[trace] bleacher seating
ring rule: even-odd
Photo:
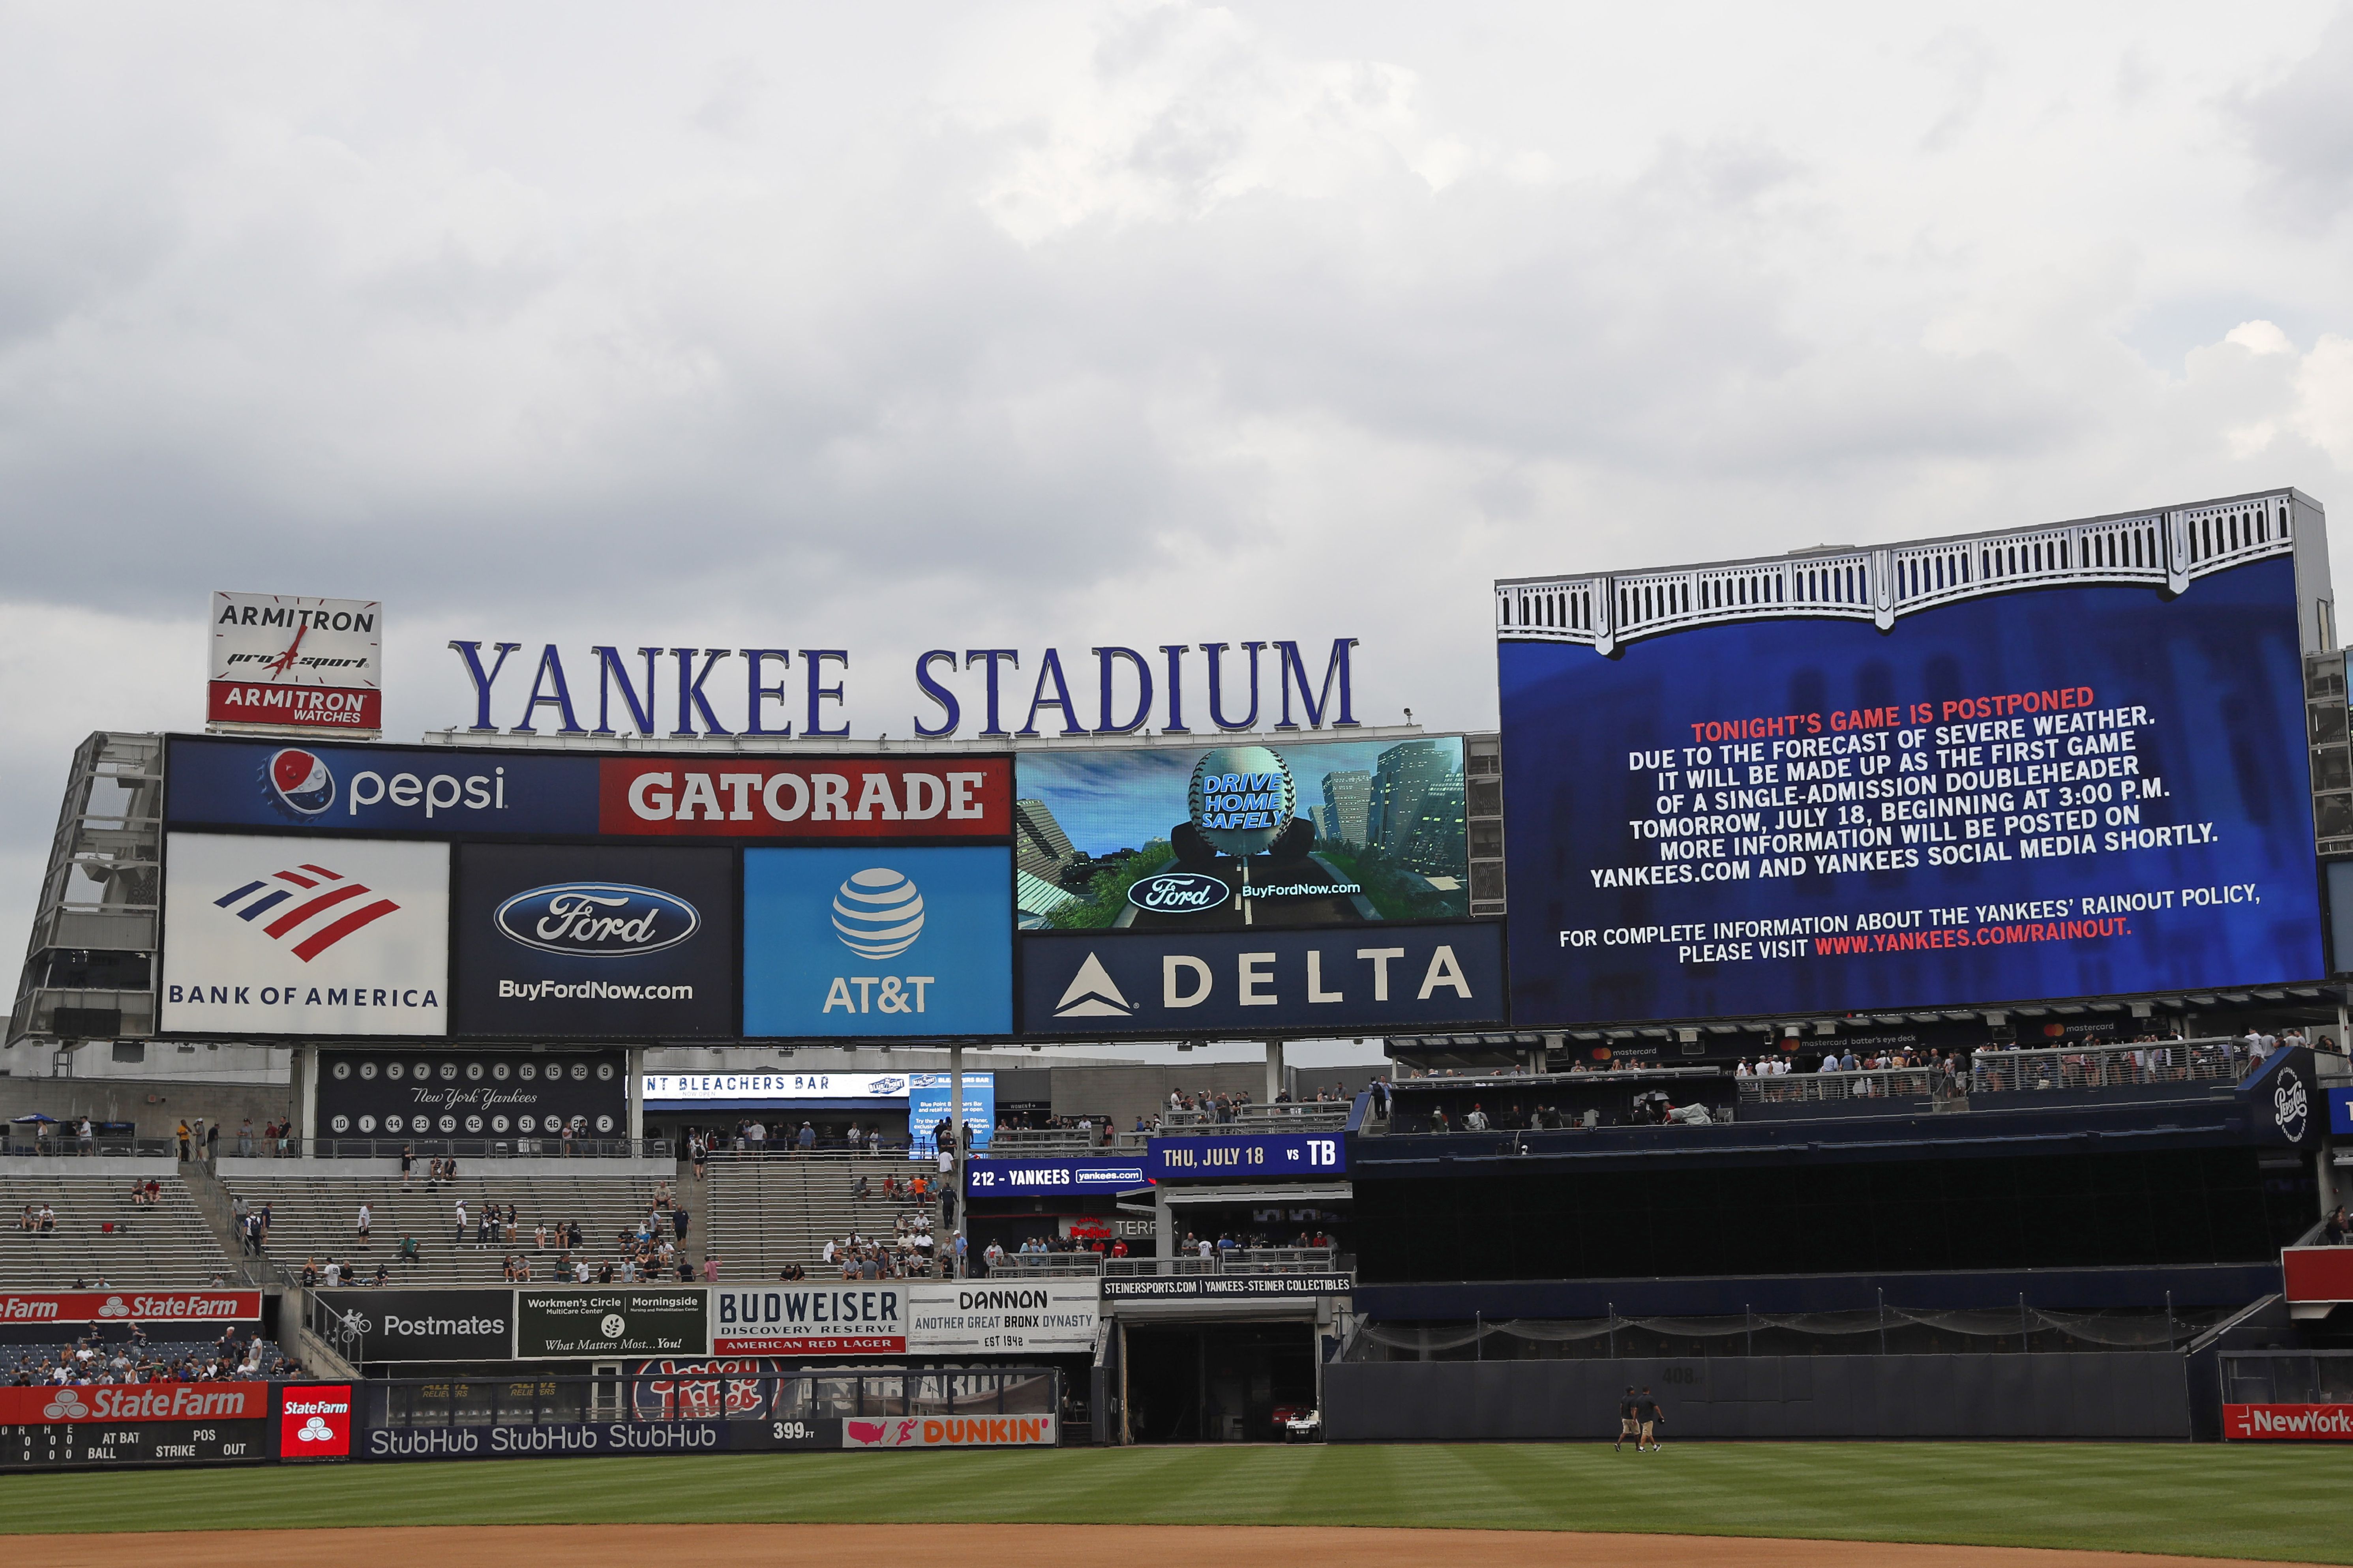
[[[111,1335],[90,1347],[95,1355],[86,1363],[77,1358],[77,1368],[94,1377],[102,1373],[119,1377],[124,1372],[154,1369],[169,1372],[215,1361],[218,1353],[217,1341],[131,1341],[125,1334]],[[37,1383],[51,1382],[55,1368],[79,1347],[77,1343],[0,1344],[0,1382],[13,1382],[20,1372],[30,1373]],[[280,1375],[287,1370],[290,1361],[274,1341],[260,1340],[258,1360],[248,1352],[239,1358],[240,1375],[261,1382]],[[252,1326],[238,1323],[240,1347],[253,1344],[244,1331]],[[111,1364],[119,1355],[131,1364],[118,1369]]]
[[[396,1173],[306,1173],[298,1161],[223,1177],[231,1195],[270,1207],[269,1256],[288,1274],[298,1274],[307,1258],[356,1265],[365,1279],[383,1262],[395,1287],[501,1285],[505,1258],[512,1252],[531,1263],[534,1282],[550,1280],[559,1245],[538,1248],[532,1238],[534,1226],[576,1222],[583,1232],[583,1246],[573,1256],[592,1265],[619,1257],[616,1233],[642,1220],[662,1178],[645,1174],[620,1175],[525,1173],[494,1161],[467,1163],[457,1180],[431,1185],[421,1164],[405,1188]],[[519,1240],[478,1247],[475,1226],[488,1204],[515,1206]],[[372,1243],[362,1248],[355,1237],[356,1212],[364,1201],[372,1207]],[[455,1202],[463,1196],[470,1220],[463,1241],[455,1239]],[[403,1237],[411,1236],[418,1241],[419,1261],[403,1264],[397,1257]],[[692,1215],[689,1226],[690,1254],[697,1257],[701,1215]],[[668,1235],[672,1227],[665,1213],[658,1228]]]
[[[78,1279],[94,1287],[101,1279],[113,1288],[186,1289],[240,1282],[241,1277],[177,1174],[157,1174],[160,1200],[153,1206],[131,1203],[129,1172],[84,1174],[0,1173],[0,1289],[56,1290],[71,1289]],[[26,1204],[53,1209],[57,1228],[49,1234],[26,1234],[17,1228],[17,1215]]]
[[[824,1243],[843,1238],[854,1230],[865,1237],[889,1237],[900,1214],[913,1215],[922,1206],[904,1197],[894,1203],[882,1196],[885,1177],[896,1176],[902,1185],[917,1173],[938,1181],[934,1163],[890,1155],[818,1154],[803,1156],[721,1154],[708,1159],[709,1247],[722,1258],[722,1281],[771,1281],[786,1263],[798,1263],[815,1274],[822,1268]],[[871,1195],[862,1200],[852,1195],[858,1176],[866,1176]]]

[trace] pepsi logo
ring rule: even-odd
[[[628,884],[584,882],[544,886],[515,894],[498,906],[491,918],[500,933],[515,942],[543,952],[578,957],[635,957],[663,951],[687,942],[699,930],[701,920],[696,907],[672,893]]]
[[[901,872],[882,868],[872,868],[857,872],[839,886],[832,904],[834,927],[843,943],[860,957],[875,960],[892,958],[909,950],[920,936],[924,921],[923,903],[917,885]]]
[[[1231,898],[1231,889],[1225,881],[1207,874],[1186,872],[1166,872],[1141,879],[1128,889],[1127,900],[1137,909],[1157,912],[1198,912],[1222,908]]]
[[[290,809],[304,816],[317,816],[330,808],[336,798],[336,780],[322,758],[307,751],[290,748],[276,752],[268,763],[268,780],[278,799]]]

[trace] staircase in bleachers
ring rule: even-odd
[[[78,1279],[94,1286],[101,1279],[115,1289],[202,1289],[218,1279],[234,1286],[242,1279],[168,1161],[126,1162],[100,1174],[0,1172],[0,1222],[7,1225],[0,1244],[0,1289],[39,1290],[70,1289]],[[54,1231],[28,1235],[18,1228],[18,1217],[25,1205],[48,1206],[56,1215]],[[161,1184],[156,1205],[134,1205],[128,1196],[135,1171],[138,1180],[155,1179]]]
[[[826,1241],[844,1238],[853,1230],[865,1237],[889,1237],[900,1215],[913,1216],[922,1206],[904,1197],[894,1203],[882,1196],[885,1177],[896,1177],[902,1186],[918,1173],[935,1183],[940,1179],[934,1164],[897,1155],[794,1155],[713,1153],[708,1161],[709,1247],[722,1258],[722,1283],[773,1281],[786,1263],[797,1263],[818,1276]],[[858,1177],[866,1177],[871,1195],[861,1200],[854,1195]],[[936,1202],[928,1205],[936,1226]]]
[[[463,1168],[457,1181],[430,1184],[421,1164],[405,1188],[396,1173],[303,1173],[301,1162],[283,1162],[287,1169],[223,1175],[224,1186],[252,1205],[270,1205],[269,1256],[289,1275],[298,1275],[307,1258],[323,1266],[331,1258],[359,1268],[362,1279],[371,1279],[378,1262],[389,1267],[391,1285],[405,1287],[499,1286],[506,1257],[512,1253],[530,1262],[533,1282],[550,1282],[560,1243],[540,1249],[532,1237],[535,1226],[577,1221],[584,1242],[574,1257],[595,1265],[619,1257],[617,1232],[636,1229],[655,1196],[660,1176],[525,1173],[519,1163],[484,1162]],[[515,1206],[517,1240],[480,1246],[475,1238],[485,1204]],[[355,1233],[357,1211],[363,1201],[371,1206],[372,1235],[369,1246],[360,1247]],[[398,1256],[402,1238],[411,1236],[419,1243],[419,1261],[403,1264]],[[469,1221],[462,1240],[456,1237],[455,1204],[464,1198]],[[666,1213],[657,1225],[659,1235],[672,1231]],[[702,1216],[690,1215],[691,1240]]]

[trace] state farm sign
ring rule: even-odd
[[[0,1322],[146,1322],[257,1321],[261,1315],[261,1292],[227,1290],[180,1292],[96,1291],[40,1293],[0,1292]]]
[[[206,722],[215,731],[270,733],[330,731],[366,739],[381,733],[381,605],[376,602],[216,592],[213,596],[211,649]]]
[[[269,1384],[259,1383],[211,1383],[86,1386],[38,1386],[0,1389],[0,1425],[21,1425],[259,1419],[268,1415]]]

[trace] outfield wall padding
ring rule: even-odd
[[[1626,1385],[1650,1385],[1664,1409],[1668,1438],[2188,1439],[2191,1432],[2184,1358],[2168,1352],[2089,1353],[1587,1359],[1551,1361],[1334,1363],[1323,1369],[1325,1434],[1331,1441],[1484,1441],[1610,1438],[1616,1433],[1618,1403]]]

